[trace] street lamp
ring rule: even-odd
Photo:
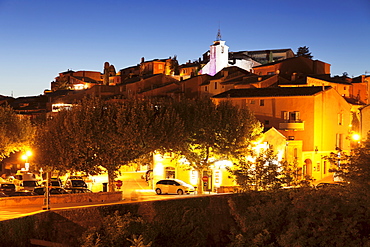
[[[32,156],[32,152],[29,150],[27,151],[26,152],[26,153],[22,155],[22,159],[25,160],[25,170],[28,171],[29,169],[29,157]]]
[[[361,138],[361,136],[357,133],[353,133],[352,136],[353,141],[354,141],[358,142]]]

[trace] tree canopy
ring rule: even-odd
[[[210,99],[202,98],[203,99],[181,101],[176,107],[178,112],[184,123],[184,129],[185,135],[184,140],[178,150],[180,155],[184,157],[190,163],[189,167],[198,171],[199,181],[198,193],[202,193],[203,188],[201,179],[204,171],[208,171],[209,168],[215,161],[230,158],[236,158],[241,155],[245,155],[252,140],[258,135],[261,130],[261,126],[248,109],[235,107],[229,101],[224,101],[217,105],[213,103]]]
[[[300,47],[298,48],[296,56],[298,57],[302,56],[300,57],[305,57],[311,59],[314,57],[312,56],[310,50],[309,52],[309,47],[303,46],[304,47]]]
[[[207,171],[214,161],[224,159],[236,159],[240,156],[246,155],[252,140],[261,132],[261,126],[248,109],[239,108],[226,101],[216,105],[209,99],[185,100],[177,103],[167,99],[138,99],[119,101],[104,101],[98,98],[85,99],[70,110],[61,111],[39,127],[35,147],[37,151],[37,162],[47,170],[58,170],[64,172],[84,171],[89,174],[99,173],[102,167],[108,171],[110,190],[113,190],[113,182],[117,171],[122,165],[126,165],[152,152],[174,152],[187,159],[190,164],[189,168],[193,168],[198,171],[200,184],[203,171]]]
[[[330,161],[333,167],[330,171],[334,173],[337,177],[345,182],[348,182],[352,187],[364,189],[369,190],[370,188],[370,137],[369,133],[367,139],[363,142],[357,144],[355,148],[353,148],[349,154],[340,150],[324,158]]]
[[[31,143],[32,139],[34,135],[34,129],[29,119],[25,118],[20,118],[9,105],[4,106],[0,106],[0,160],[4,159],[4,158],[9,156],[11,153],[19,151],[24,151],[28,149]]]
[[[156,102],[146,100],[104,101],[98,98],[86,98],[70,110],[62,111],[50,119],[43,125],[39,127],[35,147],[37,151],[37,162],[49,171],[56,170],[67,172],[82,171],[92,175],[101,172],[101,166],[107,170],[110,190],[114,188],[113,183],[117,170],[123,165],[127,164],[143,155],[156,150],[169,150],[174,140],[181,136],[182,126],[175,114],[168,104],[157,105]]]

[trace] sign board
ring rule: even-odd
[[[119,188],[122,187],[123,184],[121,180],[118,180],[115,182],[117,187]]]
[[[203,181],[207,182],[208,180],[208,176],[203,176],[202,179]]]
[[[215,178],[214,182],[215,186],[220,186],[221,184],[221,174],[220,170],[215,170],[214,173],[214,178]]]

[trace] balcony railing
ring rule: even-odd
[[[297,121],[293,122],[287,122],[279,123],[279,129],[283,130],[287,130],[302,131],[304,130],[304,122],[302,121]]]

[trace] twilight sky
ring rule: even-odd
[[[197,59],[205,52],[216,38],[218,27],[230,51],[261,50],[270,49],[291,48],[295,53],[300,46],[307,46],[315,59],[331,64],[331,75],[341,75],[346,71],[350,77],[370,73],[370,0],[266,0],[262,1],[240,0],[221,1],[217,0],[137,0],[133,1],[119,0],[0,0],[0,95],[17,97],[39,95],[46,89],[50,89],[50,83],[58,74],[68,69],[97,71],[102,72],[105,61],[114,65],[117,70],[138,64],[142,56],[147,60],[165,58],[176,55],[180,63]]]

